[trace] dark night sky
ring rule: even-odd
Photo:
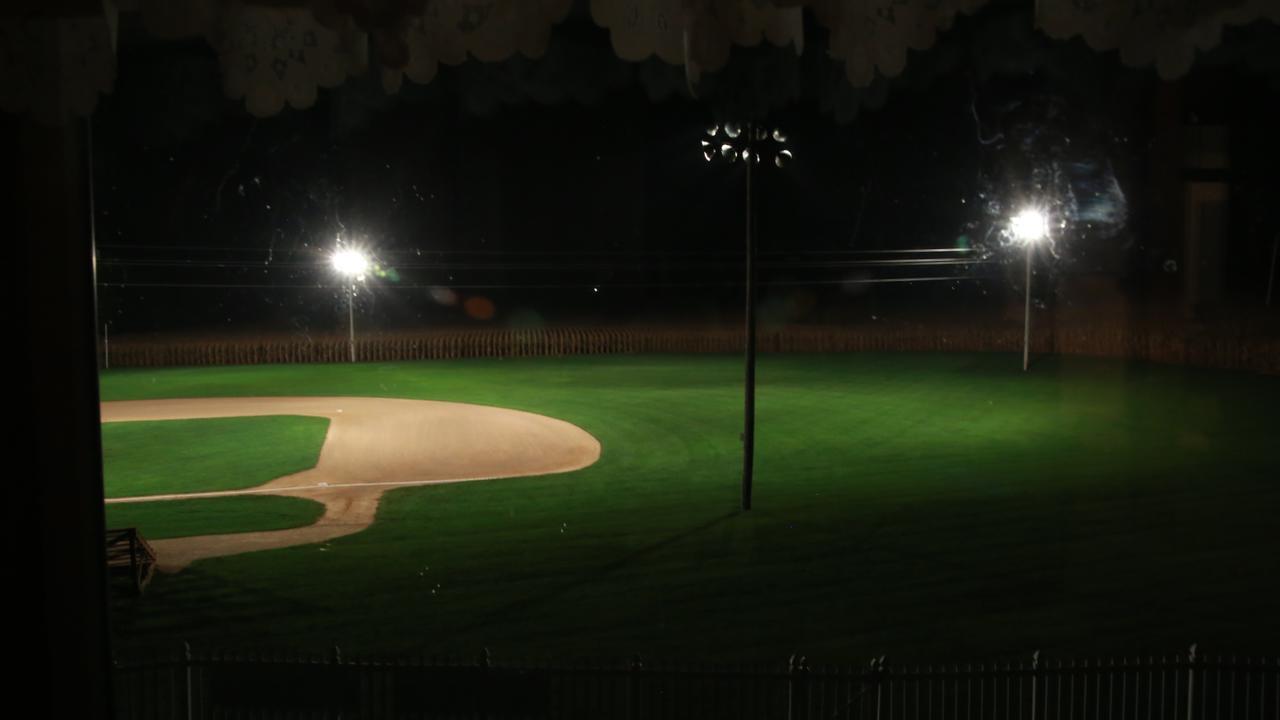
[[[1161,200],[1150,181],[1160,83],[1151,71],[1122,68],[1114,56],[1038,36],[1024,12],[995,5],[947,32],[934,50],[912,54],[904,77],[856,92],[825,55],[820,27],[809,27],[807,54],[737,50],[730,70],[707,79],[697,100],[687,97],[681,70],[655,61],[631,65],[612,56],[606,34],[579,16],[556,29],[546,58],[443,68],[434,82],[387,97],[372,76],[322,93],[316,107],[256,121],[222,95],[215,56],[204,43],[161,43],[124,27],[117,87],[94,119],[102,316],[118,333],[224,331],[316,332],[339,326],[344,294],[326,273],[322,255],[338,233],[370,246],[388,271],[361,299],[366,328],[559,322],[718,321],[737,317],[741,278],[742,165],[703,161],[698,148],[706,126],[751,112],[786,130],[796,160],[784,170],[757,172],[760,224],[766,322],[856,321],[887,310],[991,314],[1018,293],[1006,265],[1015,258],[993,241],[992,226],[1036,182],[1049,189],[1071,220],[1046,268],[1052,285],[1081,274],[1107,274],[1139,302],[1157,302],[1177,281],[1166,262],[1180,256],[1175,242],[1152,231]],[[1262,282],[1255,271],[1278,224],[1266,158],[1276,158],[1277,81],[1277,27],[1261,26],[1238,30],[1182,84],[1186,121],[1229,125],[1234,150],[1228,285],[1243,294]],[[864,250],[975,248],[971,266],[857,267]],[[460,298],[484,295],[499,308],[492,320],[469,318],[460,305],[441,304],[444,285]],[[953,278],[957,280],[867,285],[847,281],[908,277]]]

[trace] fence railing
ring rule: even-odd
[[[801,658],[777,665],[721,666],[646,663],[638,657],[626,663],[499,663],[487,654],[466,663],[433,658],[385,659],[346,657],[337,649],[323,655],[196,653],[187,648],[177,655],[116,664],[115,689],[119,718],[174,718],[190,720],[276,719],[551,718],[752,718],[786,720],[852,719],[883,720],[1066,720],[1074,718],[1108,720],[1277,720],[1280,716],[1280,659],[1197,654],[1194,645],[1189,652],[1172,655],[1065,661],[1040,658],[1038,654],[1019,662],[905,666],[877,659],[860,666],[810,666]]]
[[[356,339],[357,356],[363,361],[397,361],[495,357],[531,357],[639,353],[721,353],[741,351],[744,342],[741,327],[666,327],[570,328],[445,330],[367,335]],[[1122,358],[1162,363],[1280,373],[1280,336],[1245,333],[1208,334],[1174,326],[1098,326],[1045,328],[1032,333],[1032,352]],[[1022,346],[1022,328],[977,326],[793,326],[761,329],[758,338],[760,352],[958,351],[964,352],[1019,351]],[[346,336],[269,337],[203,338],[176,340],[116,337],[103,361],[112,368],[254,364],[346,362],[349,357]]]

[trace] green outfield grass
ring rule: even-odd
[[[1168,652],[1198,641],[1203,648],[1274,651],[1280,640],[1275,599],[1280,593],[1276,433],[1280,378],[1082,359],[1043,359],[1025,376],[1012,355],[863,354],[822,356],[770,355],[761,359],[755,510],[737,513],[742,399],[740,358],[652,356],[113,371],[101,378],[104,400],[202,396],[368,395],[477,402],[540,412],[576,423],[600,439],[604,452],[597,465],[571,474],[394,490],[385,496],[373,528],[329,543],[204,561],[175,576],[159,576],[142,599],[117,604],[114,625],[121,651],[188,639],[197,644],[325,647],[336,640],[352,651],[408,652],[423,649],[473,654],[488,646],[496,656],[571,655],[780,660],[798,650],[812,659],[854,660],[885,652],[897,658],[967,658],[1019,653]]]
[[[293,416],[261,416],[227,418],[103,423],[102,430],[105,493],[107,498],[245,489],[261,485],[275,478],[315,467],[329,424],[328,418]]]
[[[301,498],[263,495],[229,497],[137,503],[109,504],[106,508],[107,528],[137,527],[145,539],[152,540],[177,537],[285,529],[312,524],[323,515],[324,507],[321,503]]]

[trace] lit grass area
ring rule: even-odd
[[[594,467],[562,475],[397,489],[386,495],[371,529],[329,543],[202,561],[180,574],[159,576],[143,598],[116,606],[115,626],[121,651],[188,640],[206,646],[326,647],[336,640],[351,651],[475,653],[487,646],[496,656],[588,656],[782,660],[797,650],[813,660],[860,660],[874,655],[939,660],[1015,655],[1170,652],[1198,641],[1202,649],[1273,653],[1280,640],[1277,614],[1280,498],[1275,450],[1280,378],[1086,359],[1042,359],[1025,375],[1012,355],[861,354],[821,356],[780,355],[761,358],[755,510],[739,513],[741,362],[728,356],[630,356],[380,364],[242,367],[109,372],[102,377],[103,399],[209,396],[367,395],[475,402],[539,412],[576,423],[600,439],[604,454]]]
[[[275,478],[315,467],[329,424],[328,418],[293,416],[252,417],[104,423],[102,429],[105,491],[108,498],[245,489],[261,485]]]
[[[323,515],[324,507],[321,503],[301,498],[263,495],[135,503],[106,505],[106,521],[109,528],[137,527],[147,540],[192,536],[287,529],[313,524]]]

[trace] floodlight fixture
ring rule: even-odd
[[[345,277],[356,279],[362,279],[370,264],[366,255],[358,250],[352,249],[338,249],[331,254],[330,261],[334,270]]]
[[[1009,228],[1010,234],[1015,241],[1024,244],[1038,243],[1047,238],[1049,234],[1048,217],[1041,211],[1034,208],[1028,208],[1019,212],[1010,219]]]

